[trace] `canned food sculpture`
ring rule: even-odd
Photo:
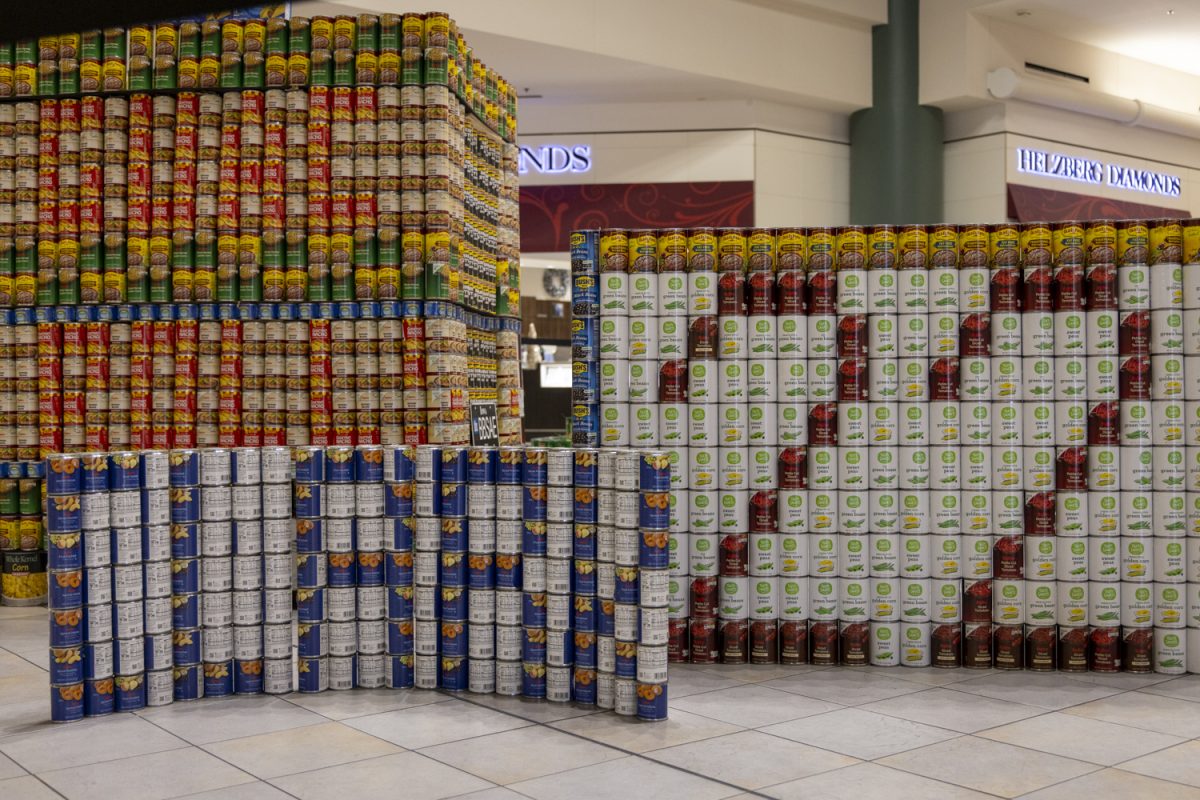
[[[1195,549],[1200,486],[1200,316],[1200,221],[1165,219],[980,225],[845,226],[840,228],[595,230],[572,233],[574,382],[573,435],[577,447],[661,447],[674,470],[667,494],[669,659],[699,663],[863,664],[1080,671],[1188,672],[1187,649],[1200,646]],[[601,493],[599,537],[605,539],[606,505]]]

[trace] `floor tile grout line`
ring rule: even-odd
[[[865,758],[851,754],[829,749],[830,748],[820,745],[816,745],[803,741],[790,738],[761,728],[751,729],[757,732],[783,740],[804,745],[839,755],[853,758],[865,763],[873,763],[881,759],[907,752],[939,744],[959,738],[971,735],[950,729],[918,722],[911,720],[901,720],[903,721],[928,727],[943,731],[951,735],[937,742],[933,742],[916,746],[873,758]],[[803,717],[781,723],[773,723],[765,727],[771,727],[801,720],[811,720],[826,714],[838,713],[835,711],[830,711],[808,717]],[[893,719],[900,719],[893,717],[889,717]]]
[[[1186,787],[1194,790],[1200,788],[1194,784],[1187,783],[1171,778],[1166,778],[1155,775],[1150,775],[1133,771],[1115,766],[1108,768],[1117,770],[1130,775],[1153,780],[1160,780],[1169,783]]]
[[[204,746],[190,741],[156,723],[153,719],[138,715],[138,718],[148,723],[185,743],[190,747],[200,751],[247,775],[254,781],[259,782],[264,781],[246,770],[211,752],[205,749]],[[290,797],[296,796],[281,789],[279,789]],[[216,742],[212,742],[211,744],[216,744]]]
[[[849,765],[831,770],[819,773],[796,780],[799,781],[805,780],[810,777],[815,777],[819,775],[823,775],[827,776],[831,773],[855,768],[864,764],[871,764],[886,769],[892,769],[909,774],[947,786],[955,788],[969,788],[952,782],[913,772],[896,767],[892,767],[888,765],[876,764],[876,760],[860,760],[858,764]],[[772,788],[797,781],[785,781],[778,784],[773,784],[767,787],[763,787],[760,791],[765,792]],[[1003,797],[993,793],[972,789],[990,797]]]
[[[30,772],[26,773],[43,785],[55,795],[65,800],[66,796],[45,781],[40,775]]]
[[[548,729],[561,734],[565,734],[581,740],[611,748],[630,756],[661,766],[708,781],[720,784],[731,788],[737,790],[737,793],[745,793],[751,791],[745,788],[729,782],[708,776],[675,765],[665,764],[640,753],[615,745],[609,743],[596,740],[575,732],[551,727],[551,723],[547,722],[535,722],[534,724]],[[484,704],[474,702],[468,697],[458,698],[465,702],[479,707],[490,708]],[[634,718],[629,720],[630,724],[658,724],[656,723],[647,723],[639,721]],[[563,720],[556,720],[553,722],[563,722],[571,718],[567,718]],[[556,774],[562,774],[573,770],[566,770]],[[579,767],[578,769],[582,769],[587,767]],[[501,713],[507,713],[502,710]],[[705,741],[706,739],[697,741]]]

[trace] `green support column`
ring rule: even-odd
[[[919,0],[888,0],[888,24],[872,27],[872,61],[873,107],[855,112],[850,118],[851,167],[851,224],[933,223],[943,221],[943,118],[941,109],[919,105]]]

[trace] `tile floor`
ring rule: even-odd
[[[1200,799],[1200,677],[1104,676],[934,670],[687,666],[671,669],[671,718],[666,723],[644,724],[587,709],[495,697],[456,697],[421,691],[371,691],[207,700],[65,725],[49,724],[45,609],[0,609],[0,799],[37,798],[308,798],[394,796],[410,800],[457,797],[475,800],[651,797],[662,800],[748,797],[916,800],[979,797]]]

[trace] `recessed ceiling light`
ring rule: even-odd
[[[1168,14],[1166,15],[1173,15],[1176,13],[1174,9],[1168,9],[1166,13]]]
[[[1016,16],[1020,17],[1024,17],[1031,16],[1033,12],[1027,9],[1020,9],[1016,11]]]

